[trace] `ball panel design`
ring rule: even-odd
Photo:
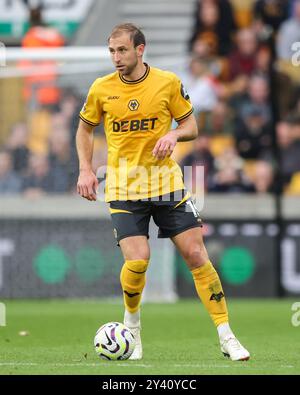
[[[111,322],[101,326],[97,331],[94,340],[94,345],[96,352],[100,358],[107,360],[125,360],[129,358],[133,351],[135,346],[135,340],[129,328],[127,328],[124,324],[116,322]]]

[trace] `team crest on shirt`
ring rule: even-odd
[[[189,100],[190,98],[188,93],[183,84],[181,84],[181,94],[184,99]]]
[[[128,106],[131,111],[135,111],[139,108],[139,104],[138,100],[134,99],[133,99],[129,101]]]

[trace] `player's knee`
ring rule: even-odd
[[[185,258],[187,264],[190,270],[192,270],[202,266],[206,263],[207,263],[209,259],[207,255],[206,251],[199,248],[192,248],[187,251]]]
[[[149,243],[138,240],[133,240],[135,241],[125,239],[120,241],[120,245],[122,250],[123,256],[125,260],[142,260],[149,261],[150,259],[150,249],[148,244]]]
[[[137,260],[149,261],[150,259],[150,251],[147,249],[139,248],[141,249],[137,248],[127,252],[125,256],[125,259],[130,261]]]

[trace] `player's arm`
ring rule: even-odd
[[[178,126],[175,130],[171,130],[170,133],[174,133],[177,137],[177,142],[181,142],[190,141],[196,139],[198,135],[198,128],[196,119],[193,113],[187,117],[187,118],[183,120],[178,122]]]
[[[93,145],[93,131],[94,127],[80,120],[79,125],[76,136],[76,144],[79,161],[79,176],[77,186],[77,190],[80,195],[88,200],[92,201],[96,201],[96,190],[98,186],[98,181],[93,171],[92,167]]]
[[[159,159],[163,159],[167,156],[170,156],[174,150],[177,142],[182,142],[194,140],[198,135],[198,129],[196,119],[193,113],[186,118],[178,122],[177,128],[170,131],[164,136],[158,140],[155,146],[153,151],[153,155]]]

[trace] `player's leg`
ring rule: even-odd
[[[197,292],[202,302],[206,308],[218,330],[222,352],[233,360],[247,360],[250,356],[249,352],[241,345],[235,337],[229,325],[228,312],[224,294],[219,276],[209,259],[203,240],[201,230],[198,226],[178,234],[171,238],[187,264],[192,274]]]
[[[228,322],[228,313],[223,291],[219,277],[217,273],[209,259],[206,249],[203,242],[201,230],[200,228],[191,228],[173,237],[172,240],[176,246],[186,263],[193,276],[197,292],[207,310],[216,326]]]
[[[145,284],[145,275],[149,260],[150,252],[148,242],[149,223],[151,214],[151,209],[146,202],[136,201],[115,201],[110,203],[110,209],[114,230],[115,237],[122,251],[124,259],[124,264],[122,268],[120,277],[122,286],[126,311],[134,315],[139,309],[142,292]]]
[[[140,336],[141,323],[140,320],[140,305],[143,289],[145,285],[146,271],[148,266],[150,255],[150,251],[148,241],[149,224],[151,213],[151,208],[147,202],[120,201],[110,202],[110,208],[115,236],[122,251],[124,259],[124,263],[121,271],[120,278],[123,294],[125,309],[124,320],[124,324],[130,328],[134,335],[136,340],[136,347],[130,359],[142,359],[142,346]]]
[[[122,268],[120,278],[123,292],[125,308],[132,316],[139,311],[142,294],[145,285],[146,277],[146,273],[150,257],[150,251],[148,241],[145,236],[132,236],[121,240],[119,242],[124,258],[124,264]]]
[[[137,360],[142,358],[142,345],[140,332],[141,330],[140,305],[143,290],[145,285],[146,277],[146,272],[150,257],[150,250],[147,237],[143,236],[133,236],[122,239],[119,243],[124,257],[125,262],[122,268],[120,277],[123,294],[125,308],[124,319],[124,324],[130,328],[136,340],[136,346],[133,353],[130,358],[132,360]]]

